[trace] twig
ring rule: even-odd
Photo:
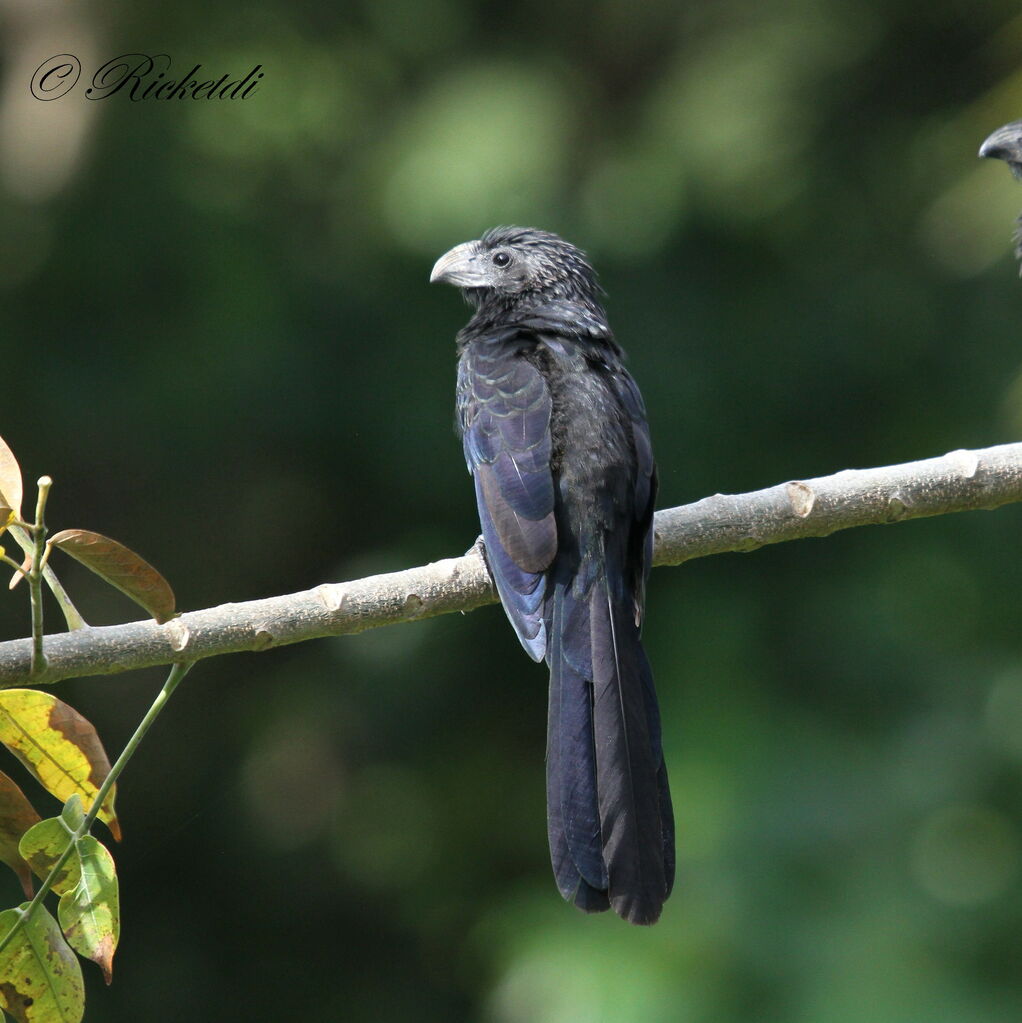
[[[481,556],[475,548],[466,555],[399,572],[336,584],[324,584],[308,591],[186,613],[161,626],[151,621],[85,629],[46,637],[47,665],[33,683],[52,683],[64,678],[110,673],[243,651],[258,651],[320,637],[360,632],[366,629],[458,611],[469,611],[497,600]],[[1022,443],[971,451],[956,451],[938,458],[866,470],[845,470],[828,477],[786,483],[742,495],[716,495],[691,504],[656,513],[654,565],[676,565],[691,559],[731,551],[748,551],[767,544],[826,535],[841,529],[979,509],[991,509],[1022,500]],[[0,643],[0,686],[18,684],[30,678],[31,639]]]

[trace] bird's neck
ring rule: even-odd
[[[460,334],[465,342],[514,329],[520,329],[555,334],[571,338],[613,341],[605,312],[599,302],[590,296],[562,294],[555,292],[532,292],[516,295],[503,295],[478,289],[466,290],[466,298],[475,308],[475,312]]]

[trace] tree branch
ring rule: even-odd
[[[45,637],[46,668],[32,683],[52,683],[64,678],[105,674],[244,651],[253,651],[458,611],[466,612],[497,600],[478,548],[466,555],[399,572],[336,584],[324,584],[299,593],[185,613],[161,626],[151,620],[107,627],[93,627]],[[656,513],[654,565],[675,565],[694,558],[732,551],[750,551],[767,544],[808,537],[822,537],[841,529],[999,506],[1022,500],[1022,442],[868,470],[844,470],[828,477],[786,483],[742,495],[719,495]],[[0,644],[0,687],[25,682],[30,676],[32,640],[22,639]]]

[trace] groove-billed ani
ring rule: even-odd
[[[635,924],[654,924],[674,884],[674,827],[652,674],[639,638],[645,586],[651,559],[653,513],[657,482],[643,400],[608,326],[596,277],[581,251],[552,233],[515,227],[495,229],[444,254],[435,265],[430,279],[459,286],[475,311],[458,336],[458,418],[467,464],[473,476],[486,558],[504,608],[526,652],[550,667],[547,761],[548,836],[554,873],[562,895],[585,912],[613,909]]]
[[[982,144],[978,155],[982,157],[1000,159],[1005,161],[1015,178],[1022,179],[1022,121],[1016,121],[1005,125],[993,132]],[[1016,245],[1016,256],[1022,261],[1022,216],[1017,223],[1014,238]]]

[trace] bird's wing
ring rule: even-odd
[[[474,345],[463,354],[459,367],[459,413],[466,461],[474,478],[478,509],[489,566],[506,612],[528,654],[539,661],[546,653],[546,631],[543,620],[544,574],[557,552],[557,537],[554,513],[554,490],[551,470],[550,393],[539,371],[521,356],[518,346],[498,343]]]
[[[635,596],[635,625],[642,625],[645,585],[652,562],[653,536],[652,523],[658,483],[645,407],[637,385],[629,373],[622,370],[614,375],[613,385],[623,409],[630,423],[635,454],[634,511],[633,535],[638,549],[633,553],[633,562],[639,569],[638,577],[632,580]]]
[[[652,563],[653,539],[653,520],[658,483],[645,407],[637,385],[629,374],[622,369],[614,375],[614,386],[624,411],[630,423],[635,454],[634,509],[633,527],[629,539],[630,555],[627,560],[634,566],[635,573],[631,580],[635,631],[631,632],[626,621],[619,623],[618,631],[621,636],[632,635],[635,641],[634,655],[638,664],[638,675],[641,679],[647,718],[649,742],[656,771],[665,886],[664,899],[669,895],[673,885],[675,869],[675,851],[673,810],[663,752],[659,711],[651,670],[638,638],[644,612],[645,586]]]

